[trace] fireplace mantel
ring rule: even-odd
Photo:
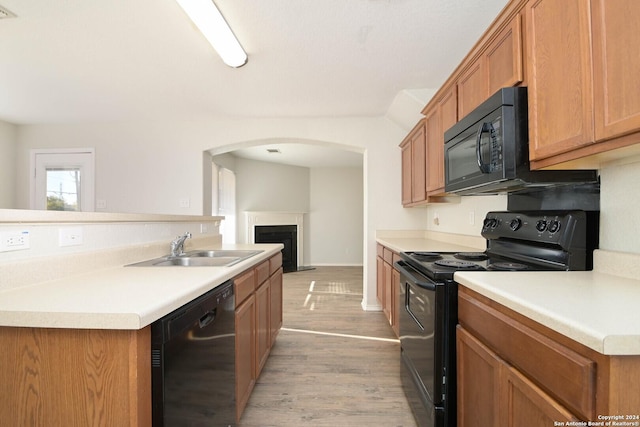
[[[255,226],[268,225],[297,225],[297,263],[298,267],[303,266],[303,256],[304,240],[303,236],[304,224],[304,218],[305,212],[289,212],[267,211],[245,211],[246,222],[247,226],[246,234],[247,238],[247,243],[255,243]]]

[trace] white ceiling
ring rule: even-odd
[[[0,120],[21,124],[193,119],[204,119],[217,116],[269,117],[384,116],[399,91],[439,87],[505,5],[503,0],[215,0],[247,52],[249,59],[244,67],[235,70],[224,65],[174,0],[0,0],[0,4],[18,17],[0,20]]]

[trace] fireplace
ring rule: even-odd
[[[251,211],[245,211],[246,231],[246,243],[281,243],[285,246],[283,252],[283,269],[285,272],[306,269],[303,262],[304,258],[303,254],[304,246],[304,212]],[[259,234],[265,234],[265,237],[258,237]],[[290,258],[290,264],[286,261]],[[278,240],[274,239],[278,236]]]
[[[255,227],[255,243],[281,243],[285,246],[282,251],[283,259],[283,271],[288,272],[297,271],[297,225],[260,225]]]

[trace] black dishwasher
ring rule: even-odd
[[[152,415],[154,427],[187,426],[235,426],[235,324],[233,282],[228,281],[198,298],[156,321],[151,325],[152,389]]]

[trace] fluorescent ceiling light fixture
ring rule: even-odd
[[[233,33],[231,29],[218,9],[212,0],[175,0],[179,4],[220,56],[225,64],[232,67],[242,67],[247,61],[247,55]]]

